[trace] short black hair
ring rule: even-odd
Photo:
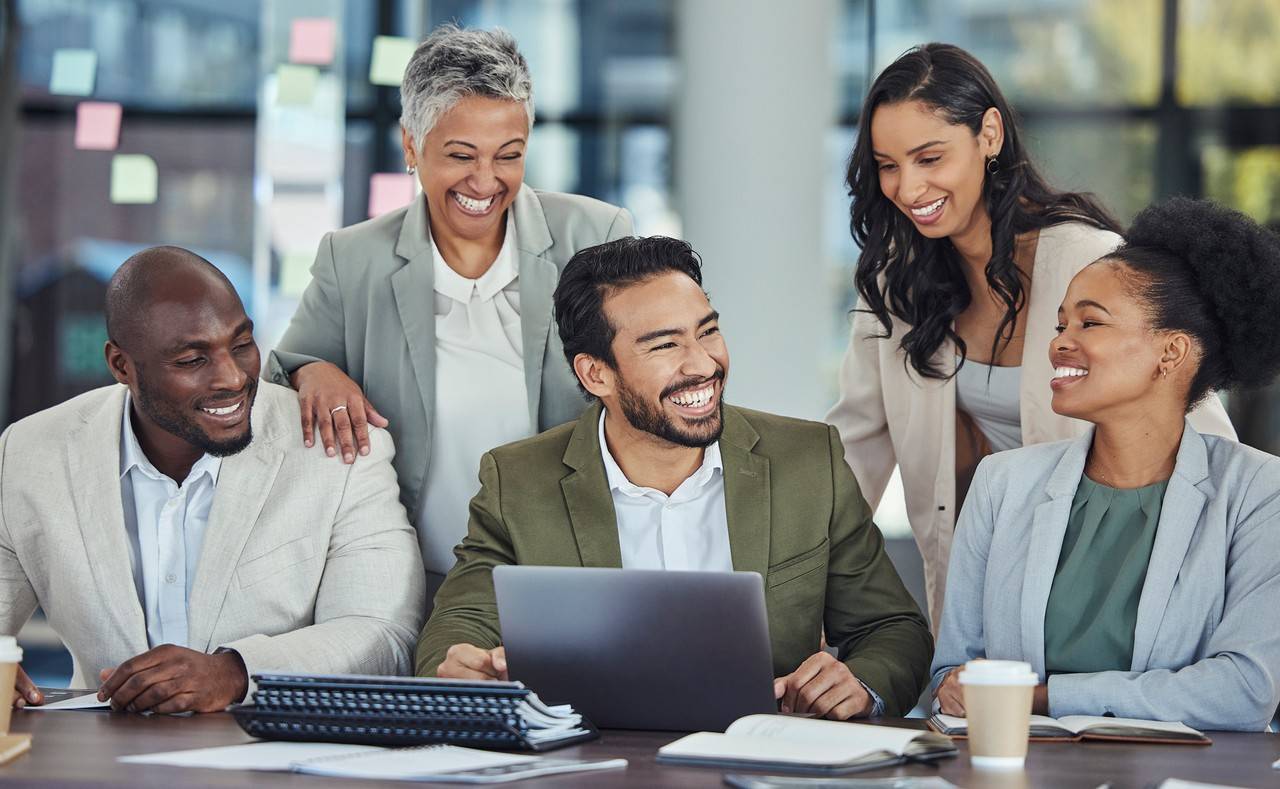
[[[108,284],[105,299],[105,315],[108,337],[115,345],[127,351],[136,346],[146,314],[152,286],[164,273],[183,266],[190,267],[209,273],[219,280],[234,294],[234,286],[218,268],[198,254],[178,246],[153,246],[131,256],[115,271]]]
[[[1119,248],[1103,260],[1118,260],[1135,275],[1135,293],[1147,303],[1153,329],[1186,332],[1198,342],[1202,354],[1188,394],[1188,410],[1214,390],[1257,387],[1271,382],[1280,369],[1280,238],[1243,214],[1210,201],[1177,197],[1139,212]]]
[[[688,242],[668,237],[628,237],[580,250],[566,264],[553,296],[554,313],[566,360],[572,369],[576,355],[584,353],[604,361],[612,367],[617,364],[611,348],[617,328],[610,324],[604,312],[603,302],[612,291],[645,281],[655,276],[669,272],[683,273],[702,286],[701,259]]]

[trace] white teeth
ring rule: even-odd
[[[1088,376],[1088,370],[1086,369],[1070,367],[1056,367],[1054,376],[1055,378],[1072,377]]]
[[[673,395],[670,399],[676,404],[688,407],[703,407],[710,401],[714,391],[714,385],[710,385],[700,390]]]
[[[482,200],[478,200],[468,197],[456,192],[452,192],[455,201],[465,210],[471,213],[483,213],[489,209],[494,200],[494,195]]]
[[[919,208],[912,208],[911,211],[913,215],[922,217],[930,215],[937,212],[942,206],[946,198],[944,197],[926,206]]]
[[[241,405],[241,401],[233,405],[221,408],[203,408],[204,411],[212,415],[227,415],[233,413],[238,410]]]

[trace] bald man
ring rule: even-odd
[[[332,463],[321,446],[303,446],[296,394],[256,378],[261,363],[252,324],[230,282],[205,259],[177,247],[157,247],[138,253],[123,264],[108,285],[106,363],[118,384],[92,391],[13,424],[0,437],[0,633],[15,634],[39,605],[74,656],[73,687],[93,687],[117,709],[168,713],[217,711],[246,697],[254,673],[269,671],[406,675],[425,608],[423,568],[414,532],[399,501],[391,439],[381,430],[371,432],[371,452],[350,465]],[[20,671],[16,705],[40,704],[43,696]]]

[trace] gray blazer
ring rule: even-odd
[[[289,387],[289,374],[306,363],[325,360],[343,369],[387,419],[398,450],[394,461],[403,501],[411,520],[415,519],[428,468],[435,393],[435,335],[432,248],[425,195],[421,194],[410,206],[323,236],[311,274],[311,280],[280,343],[268,356],[264,378]],[[512,204],[517,250],[524,365],[531,420],[538,432],[578,417],[587,404],[564,357],[552,317],[552,296],[563,267],[578,250],[632,234],[632,219],[624,209],[586,197],[536,190],[523,185]]]
[[[1187,423],[1166,492],[1152,554],[1139,604],[1132,661],[1128,671],[1054,675],[1047,680],[1051,716],[1082,714],[1182,721],[1199,729],[1264,730],[1280,702],[1280,459],[1223,437],[1200,434]],[[1017,449],[989,456],[979,465],[956,529],[937,650],[932,668],[934,689],[951,669],[975,658],[1027,660],[1044,680],[1044,616],[1073,500],[1093,437],[1093,430],[1080,438]]]
[[[222,462],[189,603],[189,647],[206,653],[223,646],[238,650],[250,674],[267,671],[404,675],[425,611],[424,577],[417,545],[398,498],[390,459],[394,450],[386,431],[371,430],[371,452],[350,466],[333,462],[319,446],[302,445],[297,397],[291,391],[262,382],[251,413],[253,437],[248,447]],[[16,634],[39,604],[75,659],[74,687],[97,687],[98,673],[149,649],[145,615],[135,583],[121,495],[120,442],[126,387],[115,385],[97,389],[14,423],[0,437],[0,633]]]

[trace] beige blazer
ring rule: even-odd
[[[895,467],[899,466],[910,525],[923,559],[929,613],[935,632],[940,619],[956,514],[956,398],[956,381],[923,378],[910,368],[898,344],[908,325],[894,318],[892,338],[876,339],[883,329],[871,314],[854,312],[851,340],[841,367],[839,399],[826,418],[841,433],[846,458],[872,508],[877,507]],[[1023,446],[1077,437],[1089,429],[1089,423],[1057,415],[1051,408],[1052,367],[1047,353],[1057,325],[1057,310],[1074,275],[1091,262],[1115,249],[1121,239],[1116,234],[1079,223],[1062,223],[1040,231],[1028,299],[1020,395]],[[1198,431],[1234,439],[1236,435],[1219,400],[1211,398],[1191,413],[1189,419]],[[944,370],[955,370],[955,347],[946,341],[934,358]]]
[[[302,443],[297,398],[293,391],[261,381],[252,414],[253,441],[244,451],[223,460],[189,604],[189,646],[206,653],[225,646],[239,651],[250,674],[267,671],[405,674],[425,611],[424,575],[415,537],[400,503],[391,460],[394,450],[386,431],[373,432],[371,452],[349,467]],[[92,391],[12,424],[0,437],[0,633],[17,633],[39,604],[75,659],[74,687],[97,687],[98,673],[148,649],[145,616],[135,584],[122,506],[119,445],[126,388],[117,384]]]

